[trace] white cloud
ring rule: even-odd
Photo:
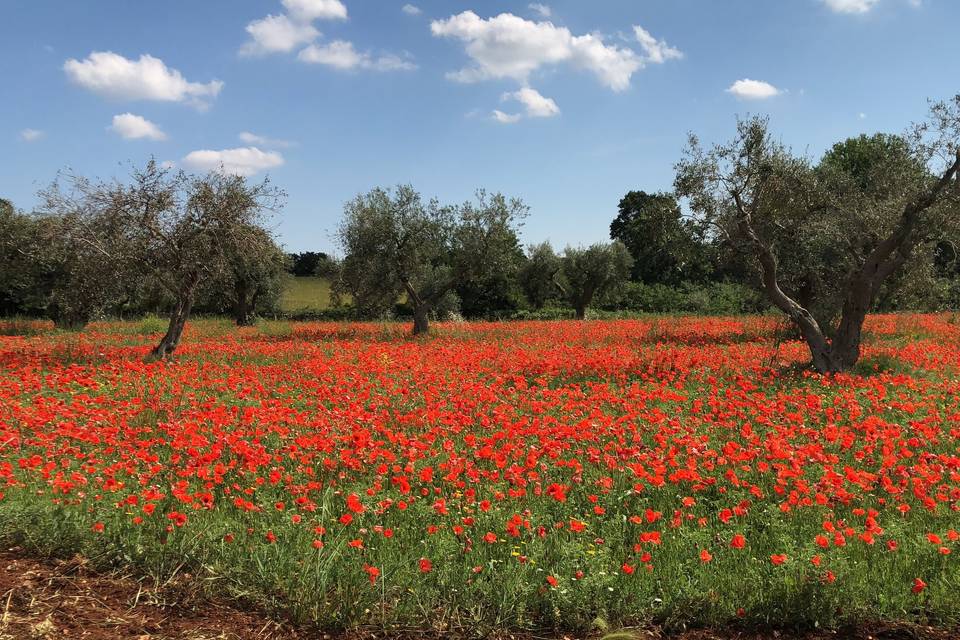
[[[861,111],[858,115],[858,118],[862,120],[862,119],[866,119],[867,117],[866,113],[862,112]]]
[[[20,131],[19,136],[23,141],[28,142],[33,142],[38,140],[45,136],[45,132],[40,130],[29,128],[27,128]]]
[[[629,86],[632,74],[644,66],[644,60],[631,49],[605,44],[602,36],[595,34],[575,36],[566,27],[558,27],[549,22],[533,22],[506,12],[485,20],[470,10],[430,24],[433,36],[455,38],[464,42],[467,55],[473,60],[474,65],[448,75],[450,79],[465,82],[507,78],[526,83],[530,74],[544,66],[564,63],[593,72],[604,85],[615,91],[624,90]]]
[[[523,87],[519,91],[503,93],[502,100],[515,100],[524,105],[526,117],[552,117],[558,115],[560,111],[559,107],[553,99],[545,97],[535,90],[528,87]]]
[[[309,23],[292,20],[285,14],[269,15],[264,18],[250,22],[246,28],[252,39],[241,47],[240,54],[251,55],[279,52],[290,52],[297,46],[311,42],[319,36],[320,32]]]
[[[668,45],[665,40],[658,40],[642,27],[639,25],[634,25],[634,32],[636,40],[640,45],[644,52],[646,61],[657,64],[661,64],[672,59],[679,59],[683,58],[683,53],[679,50]]]
[[[282,0],[286,13],[272,15],[250,22],[245,29],[251,35],[251,40],[242,46],[239,52],[243,55],[251,55],[280,52],[287,53],[299,46],[310,43],[322,34],[311,23],[316,20],[346,20],[348,10],[340,0]]]
[[[560,109],[554,100],[543,96],[537,91],[529,87],[523,87],[515,92],[505,92],[501,97],[501,101],[517,101],[524,106],[524,113],[506,113],[500,110],[493,110],[492,115],[493,119],[504,124],[514,124],[525,117],[532,118],[546,118],[559,115]]]
[[[879,0],[823,0],[824,4],[833,11],[838,13],[857,14],[862,14],[868,12],[878,4]]]
[[[494,110],[492,113],[493,118],[498,122],[505,124],[510,124],[515,123],[522,119],[522,114],[507,114],[502,111],[498,110]]]
[[[238,135],[239,139],[243,142],[250,145],[257,145],[269,148],[288,148],[294,145],[291,141],[271,138],[255,134],[251,132],[245,131]]]
[[[540,16],[544,18],[549,18],[552,16],[552,12],[551,8],[547,5],[540,3],[530,3],[528,6],[529,9],[535,12]]]
[[[310,63],[327,65],[342,70],[347,70],[355,68],[361,65],[363,61],[362,55],[356,51],[352,43],[347,41],[338,40],[322,46],[312,45],[307,47],[300,52],[298,57],[302,61]]]
[[[416,16],[422,14],[422,10],[418,7],[412,4],[406,4],[401,8],[402,12],[408,15],[412,16]]]
[[[390,53],[376,58],[367,52],[358,52],[351,41],[336,40],[324,45],[310,45],[299,52],[298,58],[304,62],[329,66],[341,70],[353,70],[358,69],[380,71],[413,70],[418,67],[409,60]]]
[[[151,100],[189,103],[202,108],[208,106],[208,100],[217,97],[224,84],[216,80],[206,83],[188,82],[178,70],[169,68],[158,58],[145,54],[135,61],[109,51],[91,53],[85,60],[68,59],[63,66],[64,70],[71,81],[89,90],[109,98],[127,100]]]
[[[303,22],[308,22],[319,19],[332,20],[345,20],[348,16],[347,9],[341,0],[282,0],[283,6],[292,17]]]
[[[346,7],[341,0],[281,0],[286,13],[274,15],[250,22],[246,28],[252,39],[240,48],[241,55],[248,55],[275,52],[287,53],[302,45],[308,45],[299,51],[298,58],[304,62],[327,65],[342,70],[362,69],[380,71],[412,70],[418,68],[409,58],[391,54],[375,56],[368,52],[358,52],[350,41],[336,40],[323,45],[311,44],[322,35],[311,23],[315,20],[345,20],[348,16]],[[405,5],[401,10],[412,15],[419,13],[420,9],[412,5]]]
[[[282,155],[274,151],[263,151],[255,146],[218,150],[200,150],[194,151],[185,156],[182,161],[184,165],[193,170],[206,172],[211,171],[221,171],[231,174],[248,177],[262,171],[281,166],[285,163]]]
[[[733,83],[726,91],[741,99],[758,100],[772,98],[783,92],[771,84],[766,82],[748,79],[741,79]]]
[[[168,170],[172,169],[176,167],[176,163],[175,162],[170,160],[167,160],[160,163],[160,167],[163,169],[167,169]]]
[[[108,128],[127,140],[142,139],[147,139],[159,141],[164,140],[168,137],[157,125],[141,116],[130,113],[124,113],[113,116],[112,125]]]

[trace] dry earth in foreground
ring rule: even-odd
[[[254,610],[243,610],[225,603],[202,597],[188,587],[188,576],[177,583],[159,586],[133,575],[96,572],[83,557],[66,560],[48,560],[34,558],[15,548],[0,552],[0,640],[51,640],[58,639],[109,640],[118,639],[151,640],[430,640],[441,637],[431,633],[413,633],[397,636],[374,630],[352,632],[339,636],[298,628]],[[960,638],[960,631],[907,625],[878,625],[832,632],[819,631],[798,635],[783,631],[696,630],[670,634],[655,629],[631,630],[628,634],[615,634],[617,640],[633,637],[639,640],[757,640],[775,638],[779,640],[821,640],[847,638],[878,640],[941,640]],[[578,636],[561,634],[552,636],[531,634],[523,636],[505,635],[502,640],[578,640]]]

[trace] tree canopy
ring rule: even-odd
[[[596,298],[602,297],[627,281],[629,277],[632,260],[625,245],[617,240],[609,244],[598,243],[585,248],[567,247],[560,261],[560,268],[555,281],[567,302],[574,310],[577,319],[584,320],[587,310]]]
[[[335,291],[352,297],[358,309],[368,314],[387,311],[404,294],[414,313],[413,333],[420,334],[429,330],[429,314],[451,295],[458,283],[480,283],[501,277],[515,269],[518,246],[516,227],[527,212],[527,207],[519,200],[478,190],[475,200],[458,205],[442,205],[436,200],[425,201],[410,185],[401,185],[392,191],[379,188],[358,196],[346,204],[338,238],[344,255]]]
[[[643,283],[676,285],[683,281],[701,280],[708,265],[701,236],[695,224],[683,218],[679,204],[673,194],[661,192],[650,194],[644,191],[630,191],[620,200],[617,217],[610,224],[610,237],[623,243],[633,259],[631,274],[632,279]]]
[[[937,238],[943,230],[955,224],[960,187],[960,97],[932,105],[929,118],[901,136],[860,137],[836,145],[816,164],[794,154],[771,135],[766,118],[755,117],[740,121],[732,141],[704,149],[692,134],[685,156],[677,165],[676,192],[688,200],[692,210],[726,240],[729,250],[750,254],[759,267],[762,288],[771,302],[795,323],[809,347],[814,368],[825,373],[849,368],[858,361],[863,320],[883,289],[923,245]]]

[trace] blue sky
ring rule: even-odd
[[[160,2],[117,0],[0,0],[0,150],[0,194],[24,209],[34,205],[34,194],[64,166],[91,177],[123,176],[129,164],[155,157],[195,171],[217,166],[270,179],[290,195],[273,224],[289,250],[330,250],[344,200],[375,186],[410,182],[425,195],[462,202],[479,187],[521,197],[532,207],[522,235],[527,242],[550,239],[557,247],[605,240],[620,197],[630,189],[668,190],[688,130],[711,142],[729,138],[738,114],[766,113],[785,142],[814,156],[835,141],[863,132],[898,131],[925,114],[927,98],[945,98],[960,91],[960,2],[941,0],[556,0],[533,5],[527,2],[438,0],[329,0],[172,0]]]

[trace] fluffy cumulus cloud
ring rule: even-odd
[[[407,57],[390,54],[375,56],[370,53],[357,51],[352,42],[338,39],[324,44],[313,44],[322,34],[312,25],[315,20],[345,20],[348,16],[346,6],[339,0],[281,0],[286,13],[274,15],[250,22],[246,28],[251,39],[240,48],[240,55],[255,55],[271,53],[289,53],[299,48],[298,59],[304,62],[324,65],[342,70],[357,70],[392,71],[417,69],[416,65]],[[403,11],[413,16],[421,11],[413,5],[404,5]]]
[[[19,135],[20,139],[26,142],[33,142],[39,140],[44,137],[45,133],[40,130],[29,128],[27,128],[20,131]]]
[[[402,12],[408,15],[413,16],[417,16],[421,14],[422,10],[418,7],[412,4],[406,4],[401,8]]]
[[[778,95],[783,92],[773,85],[767,82],[749,79],[741,79],[733,83],[726,91],[732,94],[738,98],[750,100],[759,100],[771,98]]]
[[[123,138],[129,140],[146,139],[158,141],[164,140],[168,137],[157,125],[141,116],[130,113],[124,113],[113,116],[112,125],[108,128],[119,135]]]
[[[376,57],[367,52],[358,52],[350,41],[337,40],[323,45],[311,45],[305,48],[299,53],[298,58],[303,62],[328,66],[340,70],[363,70],[386,71],[412,70],[417,68],[415,64],[407,59],[391,54]]]
[[[575,35],[566,27],[558,26],[547,20],[535,21],[504,13],[484,19],[471,10],[430,23],[433,36],[461,41],[472,64],[447,74],[448,79],[466,83],[498,79],[517,80],[524,88],[515,93],[531,97],[534,93],[542,100],[532,112],[527,102],[527,115],[534,117],[554,115],[559,112],[556,103],[528,88],[530,76],[543,67],[565,65],[593,73],[603,85],[614,91],[623,91],[629,87],[633,74],[649,64],[660,64],[683,56],[679,50],[656,38],[640,26],[633,27],[642,54],[628,47],[607,43],[602,35],[595,33]],[[506,123],[515,122],[525,115],[494,111],[494,119]],[[549,6],[534,3],[528,6],[545,19],[549,14]]]
[[[207,172],[212,171],[221,171],[231,174],[248,177],[260,172],[284,165],[284,158],[276,151],[264,151],[254,146],[219,150],[200,150],[194,151],[185,156],[182,161],[183,165],[195,171]]]
[[[307,22],[319,19],[330,20],[345,20],[348,16],[347,9],[341,0],[282,0],[283,6],[290,15],[298,20]]]
[[[554,100],[543,96],[537,91],[529,87],[525,87],[515,92],[506,94],[506,98],[516,100],[523,104],[526,110],[526,114],[531,117],[551,117],[559,114],[560,110]]]
[[[283,13],[279,15],[269,15],[264,18],[250,22],[246,27],[246,31],[250,34],[251,38],[241,49],[241,54],[250,55],[273,53],[287,53],[299,46],[313,41],[320,35],[319,31],[308,22],[301,22],[293,20]]]
[[[645,59],[648,63],[661,64],[672,59],[682,59],[683,53],[679,50],[670,46],[662,39],[658,40],[641,26],[635,24],[634,29],[635,37],[644,53]]]
[[[823,0],[825,5],[834,12],[852,14],[862,14],[868,12],[878,4],[879,0]]]
[[[501,97],[502,101],[518,101],[524,108],[524,113],[510,114],[494,109],[493,116],[496,121],[506,124],[517,122],[525,116],[532,118],[546,118],[555,116],[560,113],[560,109],[554,100],[543,96],[537,91],[528,87],[524,87],[517,91],[504,93]]]
[[[85,60],[68,59],[64,65],[64,71],[72,82],[91,91],[112,99],[125,100],[149,100],[188,103],[201,108],[209,105],[209,101],[219,94],[223,86],[222,82],[215,80],[206,83],[190,82],[177,70],[169,68],[163,61],[145,53],[136,61],[112,52],[92,52]]]
[[[288,53],[298,47],[312,42],[322,35],[312,24],[315,20],[343,20],[347,18],[347,9],[340,0],[283,0],[282,4],[286,12],[278,15],[272,14],[249,23],[245,28],[251,39],[240,48],[241,55],[259,55],[273,53]]]
[[[547,5],[540,3],[529,3],[528,8],[536,13],[540,16],[544,18],[549,18],[552,16],[552,12],[551,8]]]
[[[567,28],[556,26],[549,22],[533,22],[506,12],[485,20],[470,10],[443,20],[434,20],[431,25],[433,36],[457,39],[465,43],[465,51],[475,64],[447,75],[452,79],[463,82],[508,78],[525,83],[533,72],[544,66],[564,63],[593,72],[605,86],[616,91],[625,89],[629,86],[631,75],[643,66],[643,60],[631,49],[606,44],[601,36],[593,34],[574,36]]]
[[[241,141],[249,145],[271,148],[287,148],[293,146],[292,142],[285,140],[272,138],[252,133],[253,132],[243,131],[238,136]]]
[[[522,114],[509,114],[499,110],[494,110],[492,113],[494,120],[503,124],[510,124],[518,122],[522,119]]]

